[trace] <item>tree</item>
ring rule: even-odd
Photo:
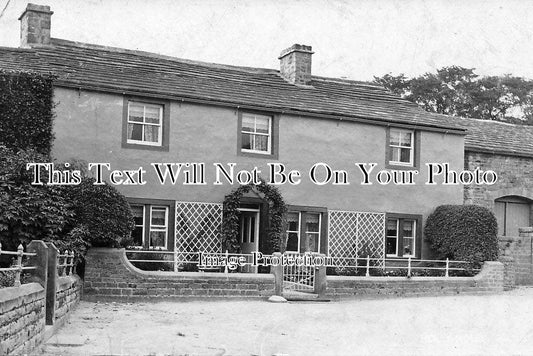
[[[427,111],[449,115],[489,120],[505,121],[524,124],[533,124],[533,81],[509,75],[480,77],[474,73],[474,69],[457,66],[442,67],[435,73],[429,73],[410,79],[403,74],[395,76],[388,74],[381,77],[375,77],[374,82],[383,86],[392,92],[404,98],[417,104]]]

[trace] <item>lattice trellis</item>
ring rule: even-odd
[[[214,253],[221,252],[221,230],[223,205],[216,203],[184,202],[176,202],[176,246],[177,262],[190,261],[195,261],[198,257],[197,252]]]
[[[385,255],[384,235],[385,229],[385,214],[381,213],[373,213],[346,211],[340,211],[330,210],[329,215],[328,241],[329,251],[328,256],[337,257],[336,262],[339,267],[344,267],[357,266],[357,261],[349,259],[358,257],[363,258],[368,255],[372,258],[377,258],[376,265],[383,267]]]

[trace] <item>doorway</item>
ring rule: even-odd
[[[519,197],[511,196],[500,198],[495,200],[494,212],[497,219],[498,227],[498,235],[503,236],[518,236],[520,227],[526,227],[530,226],[531,219],[530,218],[530,201]]]
[[[241,247],[241,254],[250,254],[253,252],[258,251],[259,243],[260,209],[243,208],[239,208],[240,214],[239,222],[240,226],[239,231],[239,240]],[[242,266],[242,272],[247,273],[257,273],[257,268],[250,265]],[[252,263],[252,256],[246,256],[247,263]]]

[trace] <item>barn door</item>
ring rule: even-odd
[[[496,200],[494,210],[498,224],[498,234],[502,236],[518,236],[518,229],[521,227],[526,227],[531,225],[531,221],[530,217],[531,213],[531,205],[527,200],[516,197],[505,197]]]

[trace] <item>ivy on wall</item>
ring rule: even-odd
[[[278,189],[272,185],[268,185],[262,178],[260,184],[254,185],[243,185],[236,189],[230,194],[226,196],[223,205],[222,238],[222,248],[231,252],[240,252],[239,234],[240,228],[239,220],[240,214],[238,210],[242,196],[252,190],[263,194],[269,205],[268,218],[267,249],[266,253],[276,252],[281,250],[285,242],[284,220],[287,209],[284,201]]]
[[[53,76],[29,72],[16,72],[0,70],[0,146],[4,146],[15,151],[32,149],[41,154],[50,155],[53,138],[52,124],[53,118]]]

